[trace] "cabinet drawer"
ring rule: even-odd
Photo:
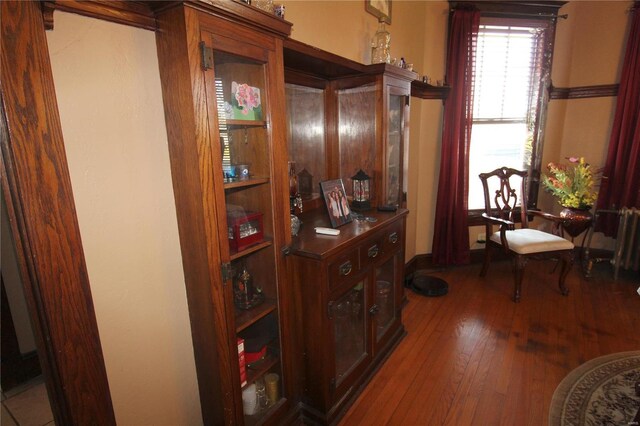
[[[358,251],[359,250],[355,249],[337,258],[329,264],[328,268],[329,288],[332,289],[337,287],[343,282],[359,272],[360,269]]]
[[[382,239],[382,248],[385,255],[393,252],[397,250],[402,250],[404,246],[403,231],[402,221],[398,221],[385,230]]]
[[[361,245],[360,248],[360,260],[361,268],[363,269],[370,265],[374,263],[381,258],[384,253],[383,246],[384,248],[384,238],[385,234],[379,232],[376,237]]]

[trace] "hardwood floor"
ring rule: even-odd
[[[613,283],[611,266],[605,263],[596,265],[593,278],[585,280],[576,264],[566,279],[570,292],[567,297],[561,296],[557,283],[558,274],[552,262],[531,262],[527,265],[522,290],[522,301],[518,304],[512,302],[513,283],[510,262],[493,262],[485,279],[478,278],[481,265],[473,265],[432,273],[450,283],[449,295],[437,298],[427,298],[408,292],[409,303],[403,312],[403,320],[408,334],[374,377],[342,420],[339,425],[547,425],[549,406],[555,387],[572,370],[589,359],[615,352],[640,349],[640,296],[636,292],[640,282],[637,274],[628,274]]]

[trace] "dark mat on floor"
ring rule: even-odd
[[[430,275],[425,271],[419,270],[407,277],[407,279],[404,285],[413,291],[418,294],[429,297],[434,297],[446,295],[448,292],[448,283],[443,279]]]

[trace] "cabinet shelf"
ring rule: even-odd
[[[279,362],[279,357],[276,353],[275,355],[270,348],[267,350],[267,354],[264,359],[259,362],[255,367],[251,367],[247,365],[247,384],[243,388],[243,389],[262,377],[268,372]]]
[[[254,245],[244,250],[237,252],[232,251],[230,256],[230,260],[233,261],[248,255],[255,252],[263,249],[272,245],[272,241],[267,240],[260,243]]]
[[[226,183],[224,185],[225,190],[235,189],[247,187],[264,184],[269,182],[269,177],[251,177],[250,179],[246,180],[232,182]]]
[[[253,324],[270,313],[275,311],[277,306],[275,299],[267,299],[259,305],[248,310],[241,310],[235,307],[236,315],[236,332],[240,332]]]
[[[266,127],[266,120],[247,120],[227,119],[226,122],[228,128],[233,129],[241,128],[256,127]]]
[[[269,417],[275,412],[286,402],[286,398],[281,398],[278,402],[273,405],[269,407],[264,411],[254,415],[250,416],[245,416],[245,426],[252,426],[265,423],[265,419]]]

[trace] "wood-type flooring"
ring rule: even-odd
[[[639,274],[626,272],[614,283],[611,264],[596,264],[592,279],[585,279],[576,263],[566,280],[570,293],[565,297],[560,294],[557,283],[558,273],[553,262],[532,261],[527,265],[520,304],[512,303],[513,281],[510,262],[493,262],[485,279],[478,277],[481,264],[459,267],[431,273],[449,282],[449,295],[429,299],[407,291],[408,303],[403,312],[403,322],[408,333],[363,391],[339,424],[344,426],[361,425],[493,425],[547,425],[549,406],[555,387],[572,370],[589,359],[616,352],[640,349],[640,296],[637,292],[640,282]]]

